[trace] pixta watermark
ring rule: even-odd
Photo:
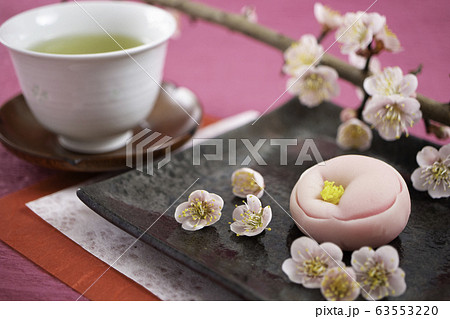
[[[194,138],[190,141],[192,148],[192,166],[198,166],[205,161],[221,161],[223,165],[236,166],[246,166],[253,164],[260,166],[268,165],[267,154],[271,154],[271,164],[285,166],[293,160],[292,148],[296,149],[294,165],[300,166],[307,162],[324,163],[323,159],[313,139],[309,139],[301,140],[293,138],[260,139],[253,141],[244,138],[240,139],[224,139],[218,138],[212,139]],[[153,175],[155,169],[160,169],[166,165],[171,161],[171,145],[172,137],[148,129],[144,129],[129,140],[126,147],[126,163],[127,167],[134,168],[149,175]],[[277,162],[273,164],[274,152],[279,154]],[[155,157],[155,153],[162,156]]]

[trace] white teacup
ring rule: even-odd
[[[9,49],[24,96],[33,113],[41,124],[49,130],[57,134],[61,145],[70,150],[86,153],[99,153],[111,151],[123,147],[132,135],[132,129],[149,115],[159,92],[168,39],[176,29],[176,22],[170,14],[163,10],[146,4],[120,1],[94,1],[86,2],[78,1],[50,5],[27,11],[10,18],[0,28],[0,41]],[[81,34],[103,34],[101,33],[118,34],[132,37],[144,43],[133,48],[103,53],[83,54],[60,54],[35,52],[29,49],[39,43],[57,37]]]

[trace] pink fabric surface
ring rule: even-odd
[[[282,57],[280,52],[245,36],[202,21],[194,22],[183,16],[181,35],[170,43],[165,71],[165,78],[192,89],[200,98],[204,105],[206,113],[217,116],[226,117],[248,109],[255,109],[264,113],[273,102],[272,110],[291,97],[288,93],[281,96],[285,89],[286,77],[281,75]],[[404,49],[401,53],[394,54],[385,52],[380,57],[383,66],[400,66],[404,72],[414,69],[421,63],[425,66],[419,78],[418,92],[439,101],[446,102],[450,99],[448,88],[450,84],[448,62],[450,55],[450,44],[447,40],[450,28],[450,2],[442,0],[424,2],[420,0],[396,1],[379,0],[374,4],[373,0],[332,1],[326,0],[321,2],[343,13],[350,11],[365,10],[373,4],[369,12],[378,12],[386,16],[389,26],[398,36]],[[314,0],[295,1],[297,0],[259,1],[254,2],[243,0],[201,0],[201,2],[233,12],[238,13],[244,5],[255,5],[260,23],[286,34],[293,38],[297,38],[306,33],[318,34],[320,29],[314,18],[313,11]],[[5,47],[0,46],[0,104],[21,92]],[[15,14],[34,7],[57,2],[53,0],[14,0],[0,3],[0,23]],[[354,107],[358,105],[358,100],[352,86],[341,80],[341,95],[334,100],[339,106]],[[412,131],[419,136],[424,136],[423,123],[418,123]],[[339,52],[339,44],[334,44],[328,52],[342,57]],[[335,39],[332,35],[324,41],[324,49],[328,48]]]
[[[186,17],[182,17],[181,36],[170,41],[165,71],[165,79],[189,88],[197,94],[204,105],[205,113],[220,117],[226,117],[252,108],[264,113],[272,104],[271,111],[292,96],[284,94],[286,77],[281,74],[281,68],[283,61],[281,52],[237,33],[202,21],[192,21]],[[450,45],[448,38],[450,27],[450,3],[446,0],[423,1],[419,0],[402,0],[396,1],[378,0],[369,11],[385,15],[390,27],[398,36],[404,48],[403,52],[397,54],[383,53],[380,58],[383,66],[400,66],[405,73],[423,63],[424,69],[419,78],[418,92],[440,101],[447,102],[450,98],[448,89],[450,81],[448,63],[450,55]],[[257,1],[235,0],[201,0],[201,2],[233,12],[238,13],[244,5],[255,5],[259,22],[291,37],[297,38],[306,33],[318,34],[320,29],[313,16],[314,0],[263,0]],[[33,166],[7,153],[3,146],[0,146],[0,196],[13,192],[53,173],[52,171]],[[6,48],[0,45],[0,105],[21,92]],[[16,14],[35,7],[58,2],[54,0],[17,0],[11,1],[1,0],[0,5],[0,23]],[[364,10],[373,4],[373,0],[359,0],[337,1],[325,0],[321,2],[341,12]],[[354,88],[341,80],[341,95],[334,100],[339,105],[347,107],[356,107],[358,103]],[[424,136],[423,124],[419,123],[412,132],[420,136]],[[330,48],[329,52],[340,57],[338,44]],[[326,50],[334,40],[332,36],[323,42]],[[0,278],[6,274],[0,271]]]

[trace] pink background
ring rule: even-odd
[[[223,117],[229,116],[251,108],[263,112],[284,92],[286,77],[279,73],[283,62],[281,52],[245,36],[202,21],[193,22],[183,15],[182,22],[181,35],[170,42],[165,72],[165,79],[187,87],[194,91],[199,97],[207,114]],[[449,87],[450,81],[449,72],[450,43],[448,39],[450,27],[450,2],[443,0],[424,1],[418,0],[400,0],[394,1],[378,0],[369,11],[385,15],[391,29],[398,35],[404,50],[396,54],[385,52],[380,55],[382,66],[400,66],[404,72],[414,69],[422,62],[424,66],[423,71],[419,76],[418,92],[434,99],[445,102],[450,100]],[[318,34],[320,29],[313,15],[314,0],[243,1],[204,0],[200,1],[238,14],[244,5],[255,5],[260,23],[296,39],[306,33]],[[5,47],[0,46],[0,104],[21,92]],[[34,7],[57,2],[50,0],[17,0],[13,1],[2,1],[0,9],[0,23],[20,12]],[[334,1],[327,0],[321,2],[343,13],[350,11],[366,10],[373,2],[372,0]],[[342,106],[355,107],[359,104],[353,87],[345,81],[341,81],[341,95],[333,101]],[[418,123],[412,132],[424,137],[423,123]],[[334,40],[333,34],[322,43],[326,50]],[[330,48],[330,53],[346,58],[339,53],[339,44]],[[276,107],[291,97],[287,92],[272,108]]]
[[[165,79],[189,88],[197,94],[202,102],[206,113],[214,116],[225,117],[253,108],[263,113],[284,91],[286,78],[280,72],[283,60],[281,52],[239,34],[202,21],[193,22],[183,16],[181,35],[170,43],[165,71]],[[378,0],[370,11],[385,15],[391,29],[398,35],[404,50],[397,54],[383,53],[380,58],[383,66],[400,66],[405,73],[423,63],[424,69],[418,78],[419,82],[418,92],[442,102],[449,102],[450,70],[449,66],[450,48],[449,36],[450,24],[450,2],[446,0],[425,1],[421,0]],[[75,299],[78,294],[0,242],[0,287],[0,300]],[[314,0],[200,0],[205,3],[233,12],[238,13],[244,5],[255,5],[260,23],[296,39],[306,33],[318,34],[320,29],[313,16]],[[0,198],[55,173],[54,171],[34,166],[16,158],[10,154],[0,144]],[[21,92],[6,48],[0,45],[0,105]],[[54,0],[0,0],[0,23],[14,15],[31,8],[58,2]],[[341,12],[366,10],[374,0],[356,0],[338,1],[324,0],[321,2]],[[342,80],[340,96],[334,100],[340,106],[355,107],[359,104],[353,87]],[[423,124],[421,122],[414,127],[415,134],[424,136]],[[292,97],[286,94],[275,104],[274,108]],[[324,41],[325,50],[335,40],[331,37]],[[329,52],[339,56],[339,48],[336,44]]]

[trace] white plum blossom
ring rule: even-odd
[[[186,230],[193,231],[201,229],[204,227],[209,226],[215,223],[220,219],[222,210],[224,203],[223,199],[218,195],[202,190],[196,190],[190,194],[188,201],[181,204],[176,208],[175,215],[176,221],[182,224],[182,228]]]
[[[303,69],[308,67],[312,65],[316,65],[320,60],[323,53],[323,47],[317,43],[317,39],[313,35],[309,34],[306,34],[301,37],[299,41],[292,44],[284,53],[285,64],[282,71],[291,76],[295,76],[302,72]]]
[[[292,258],[287,259],[283,262],[282,267],[283,272],[287,275],[292,282],[300,284],[307,288],[320,288],[324,275],[329,268],[338,267],[343,267],[344,263],[342,262],[343,254],[342,250],[334,243],[327,242],[320,245],[312,239],[304,236],[297,239],[292,243],[290,250]]]
[[[378,33],[384,26],[387,18],[376,13],[366,13],[359,11],[355,13],[350,12],[345,14],[342,25],[339,28],[336,33],[336,40],[342,44],[341,51],[344,55],[349,53],[367,49],[370,43],[372,43],[374,35]]]
[[[450,144],[448,144],[439,148],[439,151],[433,147],[429,146],[424,147],[417,155],[416,159],[419,166],[413,173],[411,177],[414,189],[421,191],[427,191],[432,198],[439,198],[450,197]]]
[[[272,211],[269,205],[263,208],[260,200],[256,196],[252,195],[247,195],[247,203],[244,202],[244,205],[237,206],[234,210],[232,215],[233,219],[233,223],[230,224],[230,229],[239,236],[255,236],[259,234],[266,229],[271,230],[267,227],[270,222],[272,218]]]
[[[375,35],[375,39],[377,44],[377,46],[381,46],[380,49],[384,49],[388,51],[396,53],[396,52],[400,52],[402,49],[400,43],[400,42],[395,34],[388,27],[386,23],[383,28]]]
[[[366,92],[371,96],[379,95],[382,96],[386,96],[399,95],[405,97],[415,97],[415,92],[417,88],[418,84],[417,77],[412,74],[403,75],[402,70],[398,67],[387,67],[381,72],[371,76],[365,79],[363,85]]]
[[[363,122],[356,118],[353,118],[343,123],[338,127],[337,136],[337,144],[340,148],[345,150],[356,149],[360,151],[364,151],[370,148],[372,140],[372,132],[369,126]]]
[[[337,28],[341,25],[343,21],[343,17],[337,11],[333,10],[327,6],[323,5],[320,3],[315,3],[314,6],[314,15],[316,19],[325,29],[329,30],[333,30]]]
[[[392,141],[400,138],[404,132],[408,137],[408,127],[412,127],[422,116],[420,109],[420,104],[416,99],[399,95],[384,96],[376,95],[371,98],[366,105],[362,114],[365,121],[378,130],[378,132],[382,138],[388,141]]]
[[[327,300],[332,301],[350,301],[355,300],[358,296],[360,292],[360,288],[356,281],[356,276],[354,270],[351,268],[347,268],[335,267],[329,269],[324,275],[324,277],[321,283],[321,293]]]
[[[374,250],[369,247],[363,247],[352,253],[351,262],[353,268],[356,274],[356,278],[361,287],[361,292],[363,297],[368,300],[378,300],[388,296],[398,296],[404,293],[406,289],[405,276],[404,271],[399,267],[399,258],[397,250],[391,246],[387,245]]]
[[[303,73],[297,78],[290,78],[287,82],[287,88],[290,93],[298,96],[300,102],[309,107],[314,107],[325,101],[331,100],[331,99],[339,94],[338,75],[334,69],[327,66],[320,66],[311,68]]]
[[[242,198],[246,198],[246,196],[250,194],[255,196],[261,198],[264,192],[265,185],[263,176],[258,172],[252,169],[248,168],[242,168],[237,170],[232,174],[231,181],[233,187],[232,191],[235,196]]]

